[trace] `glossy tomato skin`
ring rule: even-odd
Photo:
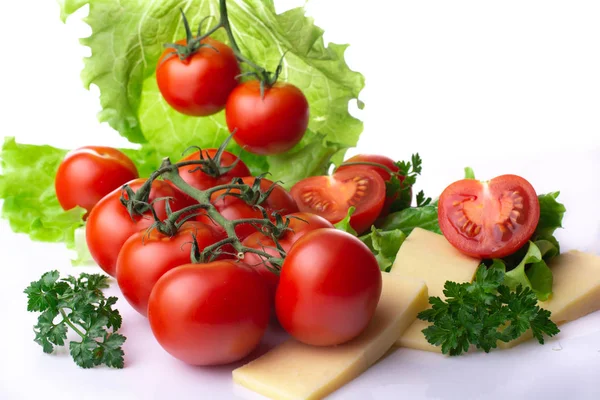
[[[378,173],[369,168],[361,166],[352,166],[336,172],[331,176],[321,176],[311,177],[301,180],[292,187],[291,193],[297,204],[300,211],[314,213],[323,217],[335,224],[345,218],[350,207],[354,206],[355,210],[350,220],[350,225],[360,234],[368,230],[375,221],[383,208],[386,194],[385,182]]]
[[[207,264],[189,264],[172,269],[161,277],[154,287],[149,300],[148,317],[153,334],[161,346],[174,357],[186,363],[194,365],[218,365],[232,363],[245,357],[259,344],[266,330],[270,315],[270,302],[266,285],[260,276],[247,265],[230,261],[217,261]]]
[[[225,151],[221,154],[220,162],[220,166],[224,167],[228,167],[237,162],[234,168],[219,177],[213,177],[199,170],[195,170],[198,166],[192,165],[179,168],[179,174],[188,184],[200,190],[205,190],[220,185],[231,183],[232,179],[238,177],[245,177],[251,175],[250,171],[244,162],[240,160],[232,153]],[[209,149],[201,151],[204,158],[209,157],[214,159],[218,149]],[[200,151],[196,151],[179,161],[200,160]]]
[[[68,153],[58,167],[55,180],[55,189],[58,200],[64,210],[69,210],[78,206],[85,208],[88,212],[106,195],[127,182],[139,177],[137,169],[133,162],[122,152],[111,147],[93,146],[84,146]]]
[[[235,132],[233,139],[246,150],[253,153],[263,155],[270,155],[286,152],[295,146],[302,138],[308,126],[309,118],[309,107],[308,102],[302,91],[295,86],[288,83],[277,82],[271,87],[265,89],[264,98],[261,98],[260,83],[253,80],[241,84],[231,93],[226,106],[226,120],[230,132]]]
[[[309,232],[318,229],[327,228],[332,229],[335,227],[329,221],[315,214],[297,212],[286,216],[290,223],[289,226],[290,230],[277,240],[285,252],[289,251],[294,243]],[[279,275],[273,272],[267,265],[260,256],[249,252],[244,255],[244,262],[254,268],[265,280],[269,288],[273,299],[279,282]],[[247,247],[263,251],[275,257],[281,256],[276,249],[276,245],[272,238],[266,236],[261,232],[254,232],[243,240],[242,244]]]
[[[191,245],[194,235],[201,251],[206,247],[216,243],[226,237],[212,227],[195,221],[189,221],[184,223],[175,235],[170,237],[160,233],[155,229],[148,234],[145,230],[135,233],[123,244],[118,256],[116,268],[116,279],[123,295],[132,307],[142,315],[147,316],[148,300],[152,289],[160,277],[173,268],[190,263]]]
[[[330,346],[344,343],[358,336],[367,326],[371,320],[380,298],[382,287],[382,278],[376,259],[367,247],[357,238],[345,232],[333,229],[319,229],[308,233],[294,244],[284,261],[276,294],[275,304],[277,317],[282,327],[296,339],[306,344],[318,346]]]
[[[232,196],[220,196],[226,191],[218,191],[213,194],[212,198],[212,202],[221,215],[229,220],[233,220],[251,218],[257,218],[262,219],[263,215],[260,210],[249,205],[242,200]],[[281,215],[286,215],[298,211],[298,208],[292,196],[280,185],[276,185],[268,197],[260,206],[264,208],[269,215],[274,212],[278,212]],[[244,240],[248,236],[258,230],[253,225],[244,223],[236,226],[235,230],[240,240]],[[261,191],[266,192],[275,182],[263,178],[261,181]],[[196,220],[207,224],[215,226],[211,219],[205,215],[199,215]],[[256,178],[252,177],[242,177],[243,182],[248,185],[253,185]],[[222,229],[218,225],[217,229]]]
[[[173,52],[172,48],[165,50],[158,63],[156,76],[159,89],[167,103],[176,110],[181,113],[192,116],[207,116],[217,113],[223,109],[231,92],[238,84],[236,77],[241,73],[236,57],[231,48],[223,43],[211,38],[206,38],[201,42],[210,46],[202,47],[194,54],[186,60],[180,60],[177,55],[169,56]],[[186,45],[186,40],[179,40],[178,44]]]
[[[533,234],[539,221],[540,213],[539,202],[534,188],[528,181],[518,175],[501,175],[487,182],[482,182],[472,179],[466,179],[455,182],[447,187],[442,193],[439,200],[438,215],[441,231],[450,243],[460,251],[470,256],[484,259],[501,258],[510,255],[526,244]]]
[[[122,189],[118,188],[103,198],[92,210],[87,220],[86,227],[86,240],[90,253],[98,265],[109,275],[115,276],[118,254],[126,240],[133,234],[151,226],[153,222],[151,215],[137,216],[132,220],[126,208],[120,201]],[[173,212],[179,210],[191,204],[189,197],[167,182],[155,180],[153,184],[149,199],[150,203],[156,198],[169,197],[173,198],[170,203]],[[165,202],[159,201],[153,204],[158,216],[161,220],[166,218]],[[136,179],[128,183],[133,190],[137,191],[147,179]]]

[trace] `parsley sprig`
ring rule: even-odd
[[[516,339],[530,329],[540,344],[544,344],[544,335],[552,336],[559,333],[559,329],[550,319],[551,312],[537,306],[537,297],[531,289],[518,286],[514,292],[503,284],[504,276],[504,267],[498,262],[494,262],[489,268],[482,264],[477,270],[475,280],[471,283],[446,282],[444,288],[445,302],[438,297],[430,297],[431,308],[420,313],[417,318],[433,323],[422,331],[429,343],[442,347],[442,354],[458,355],[468,351],[471,344],[487,352],[497,347],[498,341],[508,342]]]
[[[395,200],[392,204],[390,212],[396,212],[411,207],[412,199],[412,188],[416,182],[417,176],[421,174],[422,170],[422,160],[418,153],[412,155],[411,161],[397,161],[395,165],[399,168],[398,172],[392,175],[391,179],[386,182],[386,197],[391,198],[395,196]],[[416,194],[417,207],[425,206],[431,202],[431,198],[426,198],[422,190]]]
[[[108,288],[108,277],[100,274],[81,274],[78,278],[71,276],[61,279],[58,271],[51,271],[42,275],[41,279],[32,283],[24,291],[28,297],[27,311],[41,312],[34,328],[35,342],[41,345],[45,353],[53,353],[55,346],[64,346],[67,339],[67,332],[70,328],[81,337],[81,341],[69,341],[70,352],[76,364],[83,368],[90,368],[103,364],[113,368],[124,368],[124,354],[122,346],[126,339],[123,335],[116,333],[123,321],[119,313],[113,306],[118,301],[116,297],[105,298],[101,289]]]

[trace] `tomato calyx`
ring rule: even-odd
[[[234,162],[226,166],[221,166],[221,159],[226,150],[226,148],[235,133],[234,131],[232,134],[228,136],[218,149],[216,153],[212,157],[206,153],[198,146],[189,146],[184,152],[184,154],[193,149],[196,150],[199,155],[198,159],[194,160],[188,160],[178,163],[179,166],[196,166],[188,172],[193,173],[199,171],[215,179],[220,177],[235,169],[238,164],[241,160],[239,155]]]

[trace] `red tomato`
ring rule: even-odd
[[[138,178],[138,171],[132,161],[122,152],[114,148],[97,146],[87,146],[69,152],[58,167],[55,180],[55,188],[58,201],[63,209],[69,210],[78,206],[85,208],[88,212],[107,194],[131,180]]]
[[[266,285],[260,276],[247,265],[230,261],[217,261],[207,264],[189,264],[172,269],[160,278],[154,287],[150,296],[148,311],[148,317],[153,334],[161,346],[174,357],[193,365],[216,365],[232,363],[245,357],[259,344],[266,330],[270,316],[270,301]]]
[[[398,178],[400,182],[404,181],[405,177],[399,174],[398,175],[399,168],[391,158],[382,155],[366,154],[359,154],[348,159],[343,163],[360,162],[366,162],[380,164],[391,170]],[[386,198],[381,212],[378,218],[383,218],[389,214],[392,204],[398,196],[398,192],[394,193],[386,193]],[[380,167],[364,165],[365,168],[369,168],[378,173],[384,181],[388,182],[392,176],[386,169]],[[350,167],[340,166],[337,171]],[[411,191],[411,198],[412,196],[412,189]]]
[[[226,191],[220,191],[213,194],[213,203],[222,216],[229,220],[245,219],[250,218],[264,218],[260,210],[249,205],[242,200],[232,196],[219,197]],[[277,185],[269,196],[260,206],[264,208],[269,215],[274,212],[284,215],[298,211],[298,208],[293,198],[283,187]],[[235,231],[241,241],[251,234],[258,230],[251,224],[244,223],[236,226]],[[266,192],[273,185],[272,181],[263,178],[261,181],[261,191]],[[207,215],[199,215],[196,220],[215,226],[214,222]],[[256,178],[252,177],[243,177],[243,182],[248,185],[253,185]],[[216,228],[221,229],[221,227]]]
[[[261,98],[259,81],[249,81],[239,85],[231,94],[227,102],[225,111],[227,124],[230,132],[235,132],[233,139],[246,150],[253,153],[263,155],[270,155],[286,152],[295,146],[302,138],[307,128],[309,120],[309,106],[306,98],[300,89],[291,84],[278,82],[269,88],[265,88],[264,98]]]
[[[281,272],[275,300],[276,312],[280,325],[296,339],[306,344],[320,346],[330,346],[344,343],[358,336],[367,326],[371,320],[380,298],[382,287],[381,273],[377,261],[367,246],[354,236],[345,232],[333,229],[319,229],[308,233],[295,243],[285,260]]]
[[[440,196],[438,214],[441,231],[452,245],[465,254],[479,258],[501,258],[513,253],[524,245],[534,233],[540,217],[539,202],[535,191],[531,184],[523,178],[515,175],[503,175],[486,182],[469,179],[460,180],[448,186]]]
[[[206,116],[214,114],[223,109],[231,92],[238,84],[236,77],[240,74],[240,69],[235,55],[230,47],[221,42],[207,37],[201,42],[209,46],[201,47],[198,51],[185,60],[180,60],[177,55],[171,55],[174,49],[166,49],[159,60],[156,72],[156,76],[159,89],[167,103],[180,113],[193,116]],[[186,45],[187,40],[179,40],[177,44]]]
[[[369,229],[380,213],[384,203],[386,192],[385,182],[380,175],[371,169],[360,166],[352,166],[336,172],[331,176],[324,176],[310,177],[302,180],[294,185],[290,191],[298,206],[300,211],[314,213],[323,217],[335,224],[346,216],[350,207],[354,205],[356,209],[350,220],[350,224],[359,234]]]
[[[143,230],[132,235],[123,245],[117,259],[116,272],[117,281],[123,295],[136,311],[145,316],[147,315],[148,299],[154,285],[163,274],[174,268],[191,262],[190,256],[191,250],[192,235],[195,235],[200,250],[225,238],[222,234],[213,228],[199,222],[191,221],[184,223],[175,235],[171,237],[162,234],[155,229],[149,234]]]
[[[117,258],[120,250],[127,239],[135,233],[152,225],[154,221],[149,213],[143,216],[137,216],[132,220],[126,208],[120,201],[122,189],[118,188],[103,198],[92,210],[87,220],[86,229],[86,239],[89,250],[93,258],[100,267],[111,276],[115,276]],[[171,197],[170,204],[173,212],[190,205],[190,198],[165,181],[153,181],[153,183],[149,198],[150,203],[156,198]],[[159,201],[153,204],[158,216],[161,220],[166,218],[165,201]],[[147,179],[137,179],[129,182],[131,188],[136,192]]]
[[[293,244],[307,233],[314,230],[322,228],[335,228],[330,222],[319,216],[314,214],[298,212],[286,215],[290,222],[288,227],[292,230],[285,233],[278,241],[285,252],[289,251]],[[266,281],[273,296],[274,296],[279,280],[279,275],[272,271],[263,260],[261,256],[253,253],[247,252],[244,257],[244,262],[254,268]],[[270,237],[266,236],[261,232],[255,232],[243,240],[242,244],[247,247],[263,251],[275,257],[281,256],[276,249],[276,244]],[[302,219],[291,218],[289,217],[297,217]],[[275,267],[269,264],[271,268]]]
[[[231,183],[232,179],[236,177],[243,177],[251,175],[250,171],[243,161],[239,160],[237,156],[229,152],[225,151],[221,154],[220,163],[220,167],[229,167],[237,161],[235,167],[218,177],[214,177],[205,173],[198,169],[198,166],[192,165],[179,168],[179,174],[188,184],[200,190],[205,190],[213,187],[219,185]],[[210,157],[214,159],[218,149],[209,149],[201,151],[204,158]],[[200,152],[197,151],[179,161],[200,160]]]

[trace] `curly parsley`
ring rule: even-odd
[[[438,297],[430,297],[431,308],[420,313],[417,318],[433,323],[422,331],[430,344],[441,346],[443,354],[458,355],[468,351],[471,345],[488,352],[497,346],[498,341],[508,342],[516,339],[530,329],[540,344],[544,343],[544,335],[552,336],[559,333],[559,329],[550,319],[550,312],[538,306],[536,294],[529,288],[524,288],[519,285],[514,292],[503,284],[504,278],[504,266],[496,260],[491,267],[480,266],[472,283],[459,283],[447,281],[444,288],[445,302]]]
[[[27,309],[31,312],[41,312],[34,328],[35,342],[41,345],[45,353],[53,353],[55,346],[64,346],[67,339],[67,332],[70,328],[81,337],[81,341],[69,341],[70,353],[76,364],[83,368],[90,368],[104,364],[113,368],[124,368],[124,354],[122,346],[127,337],[115,332],[121,327],[122,319],[118,311],[112,307],[117,301],[116,297],[105,298],[101,289],[108,288],[108,277],[100,274],[82,274],[77,278],[70,276],[61,280],[58,271],[44,273],[40,280],[33,282],[23,291],[28,297]]]

